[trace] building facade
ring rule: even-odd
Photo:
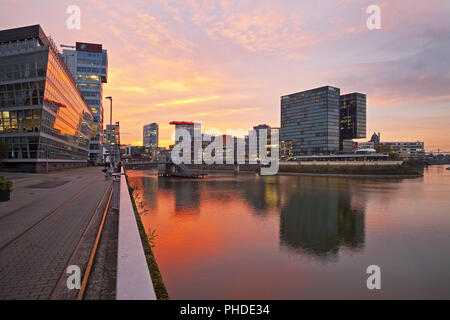
[[[340,96],[340,153],[353,153],[353,143],[352,139],[357,139],[366,138],[366,95],[359,93],[351,93]]]
[[[173,121],[169,124],[175,126],[175,145],[182,141],[182,137],[180,137],[180,130],[185,130],[189,132],[191,139],[191,163],[193,163],[195,159],[202,159],[202,141],[201,124],[200,122],[184,121]],[[184,156],[180,152],[180,157]],[[197,143],[194,142],[198,139]],[[196,146],[198,147],[196,151]]]
[[[366,95],[359,93],[349,93],[351,94],[340,95],[340,129],[341,139],[345,140],[350,139],[357,139],[366,138]]]
[[[404,160],[414,158],[418,159],[422,159],[425,157],[425,153],[424,142],[381,142],[381,147],[387,147],[391,152],[397,154],[398,158]]]
[[[159,145],[159,125],[156,123],[152,123],[150,124],[144,125],[143,130],[143,145],[146,149],[151,150],[157,149]]]
[[[57,48],[51,39],[47,37],[39,25],[30,26],[0,31],[0,137],[6,144],[9,150],[6,166],[9,170],[40,172],[62,168],[86,166],[88,158],[90,137],[92,130],[93,115],[65,63],[61,58]]]
[[[111,125],[106,125],[106,129],[104,131],[104,159],[109,160],[116,162],[120,161],[120,123],[116,122],[115,124]]]
[[[107,56],[107,50],[103,49],[101,44],[83,43],[77,42],[75,47],[70,47],[74,49],[64,49],[61,55],[72,75],[78,87],[88,104],[94,116],[94,120],[90,142],[89,158],[92,163],[99,164],[103,162],[103,131],[104,125],[103,96],[103,84],[107,82],[108,61]]]
[[[324,154],[338,154],[340,145],[340,134],[339,119],[340,111],[339,107],[340,101],[340,89],[329,86],[314,89],[283,96],[281,98],[281,117],[280,140],[285,144],[292,145],[292,152],[294,156],[301,155]]]

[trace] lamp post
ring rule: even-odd
[[[113,100],[111,96],[109,96],[104,99],[110,100],[110,131],[108,132],[109,140],[109,147],[110,163],[112,163],[112,140],[111,136],[112,124],[112,100]]]

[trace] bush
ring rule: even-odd
[[[11,192],[13,189],[13,182],[10,180],[6,179],[2,176],[0,176],[0,191],[4,191],[7,190]]]

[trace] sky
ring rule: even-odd
[[[440,149],[450,152],[450,18],[450,0],[389,0],[384,1],[366,0],[162,0],[133,1],[105,0],[39,0],[0,0],[0,30],[40,23],[46,33],[58,44],[74,45],[76,41],[102,44],[108,51],[109,60],[108,83],[104,85],[104,96],[111,95],[114,100],[113,121],[120,121],[122,143],[142,146],[142,126],[156,121],[160,126],[160,145],[169,146],[173,128],[168,122],[175,120],[201,121],[203,129],[242,129],[246,131],[256,125],[264,123],[280,127],[280,96],[327,85],[341,88],[341,93],[361,92],[367,94],[367,139],[375,132],[381,132],[382,141],[424,141],[427,151]],[[377,5],[381,10],[381,29],[368,30],[366,22],[370,15],[366,11],[369,5]],[[67,7],[77,5],[81,10],[81,29],[67,29]],[[109,104],[105,102],[105,122],[109,124]]]

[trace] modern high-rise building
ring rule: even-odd
[[[156,123],[152,123],[150,124],[144,125],[143,130],[143,146],[147,149],[157,149],[159,145],[159,125]]]
[[[277,141],[272,141],[272,130],[278,130],[279,133],[280,128],[273,128],[270,126],[266,124],[261,124],[253,127],[253,131],[256,136],[256,159],[252,159],[255,160],[259,160],[267,158],[265,157],[270,157],[272,154],[272,149],[277,143]],[[263,135],[263,131],[260,130],[266,130],[266,136],[265,134],[266,139],[263,143],[264,147],[261,151],[260,146],[260,139]]]
[[[359,93],[340,95],[340,88],[327,86],[319,88],[305,91],[281,97],[281,126],[280,141],[285,146],[292,146],[292,152],[293,156],[306,155],[318,155],[344,153],[353,153],[353,139],[366,138],[366,95]]]
[[[103,49],[101,44],[97,44],[77,42],[75,46],[62,46],[70,49],[63,49],[62,57],[76,82],[78,87],[88,104],[94,116],[93,130],[90,143],[90,149],[89,156],[92,163],[100,164],[103,160],[103,126],[104,122],[103,99],[103,83],[107,82],[108,67],[107,50]]]
[[[340,127],[341,139],[345,140],[350,139],[355,139],[366,138],[366,95],[359,93],[349,93],[351,94],[340,95]]]
[[[120,160],[120,124],[121,123],[117,122],[111,126],[110,124],[106,125],[106,129],[104,131],[104,148],[105,154],[104,158],[106,159],[109,155],[113,155],[111,160],[117,162]],[[110,153],[110,147],[112,151]]]
[[[340,133],[339,128],[339,115],[340,89],[329,86],[326,86],[314,89],[287,95],[281,97],[281,119],[280,140],[285,144],[292,145],[292,152],[294,156],[302,155],[325,154],[337,154],[339,151]]]
[[[9,149],[6,167],[12,170],[38,172],[62,168],[86,166],[87,164],[92,127],[93,115],[65,63],[61,58],[57,48],[51,39],[47,37],[39,25],[30,26],[0,31],[0,137],[6,144]]]
[[[180,130],[186,130],[190,134],[191,140],[191,163],[196,159],[202,159],[202,141],[201,126],[201,122],[183,121],[172,121],[169,125],[175,125],[175,140],[176,138],[175,145],[182,141],[182,136],[179,140],[180,135],[179,134]],[[194,147],[198,146],[197,151]],[[194,142],[199,139],[198,143]],[[180,156],[184,156],[181,153]],[[197,157],[194,155],[197,154]]]
[[[366,138],[366,95],[359,93],[351,93],[340,96],[340,152],[347,153],[351,153],[353,150],[353,143],[352,139],[357,139]]]
[[[194,138],[195,134],[201,136],[201,123],[199,122],[185,121],[173,121],[169,123],[171,124],[169,125],[175,125],[175,129],[176,131],[182,129],[186,130],[190,133],[192,141]]]

